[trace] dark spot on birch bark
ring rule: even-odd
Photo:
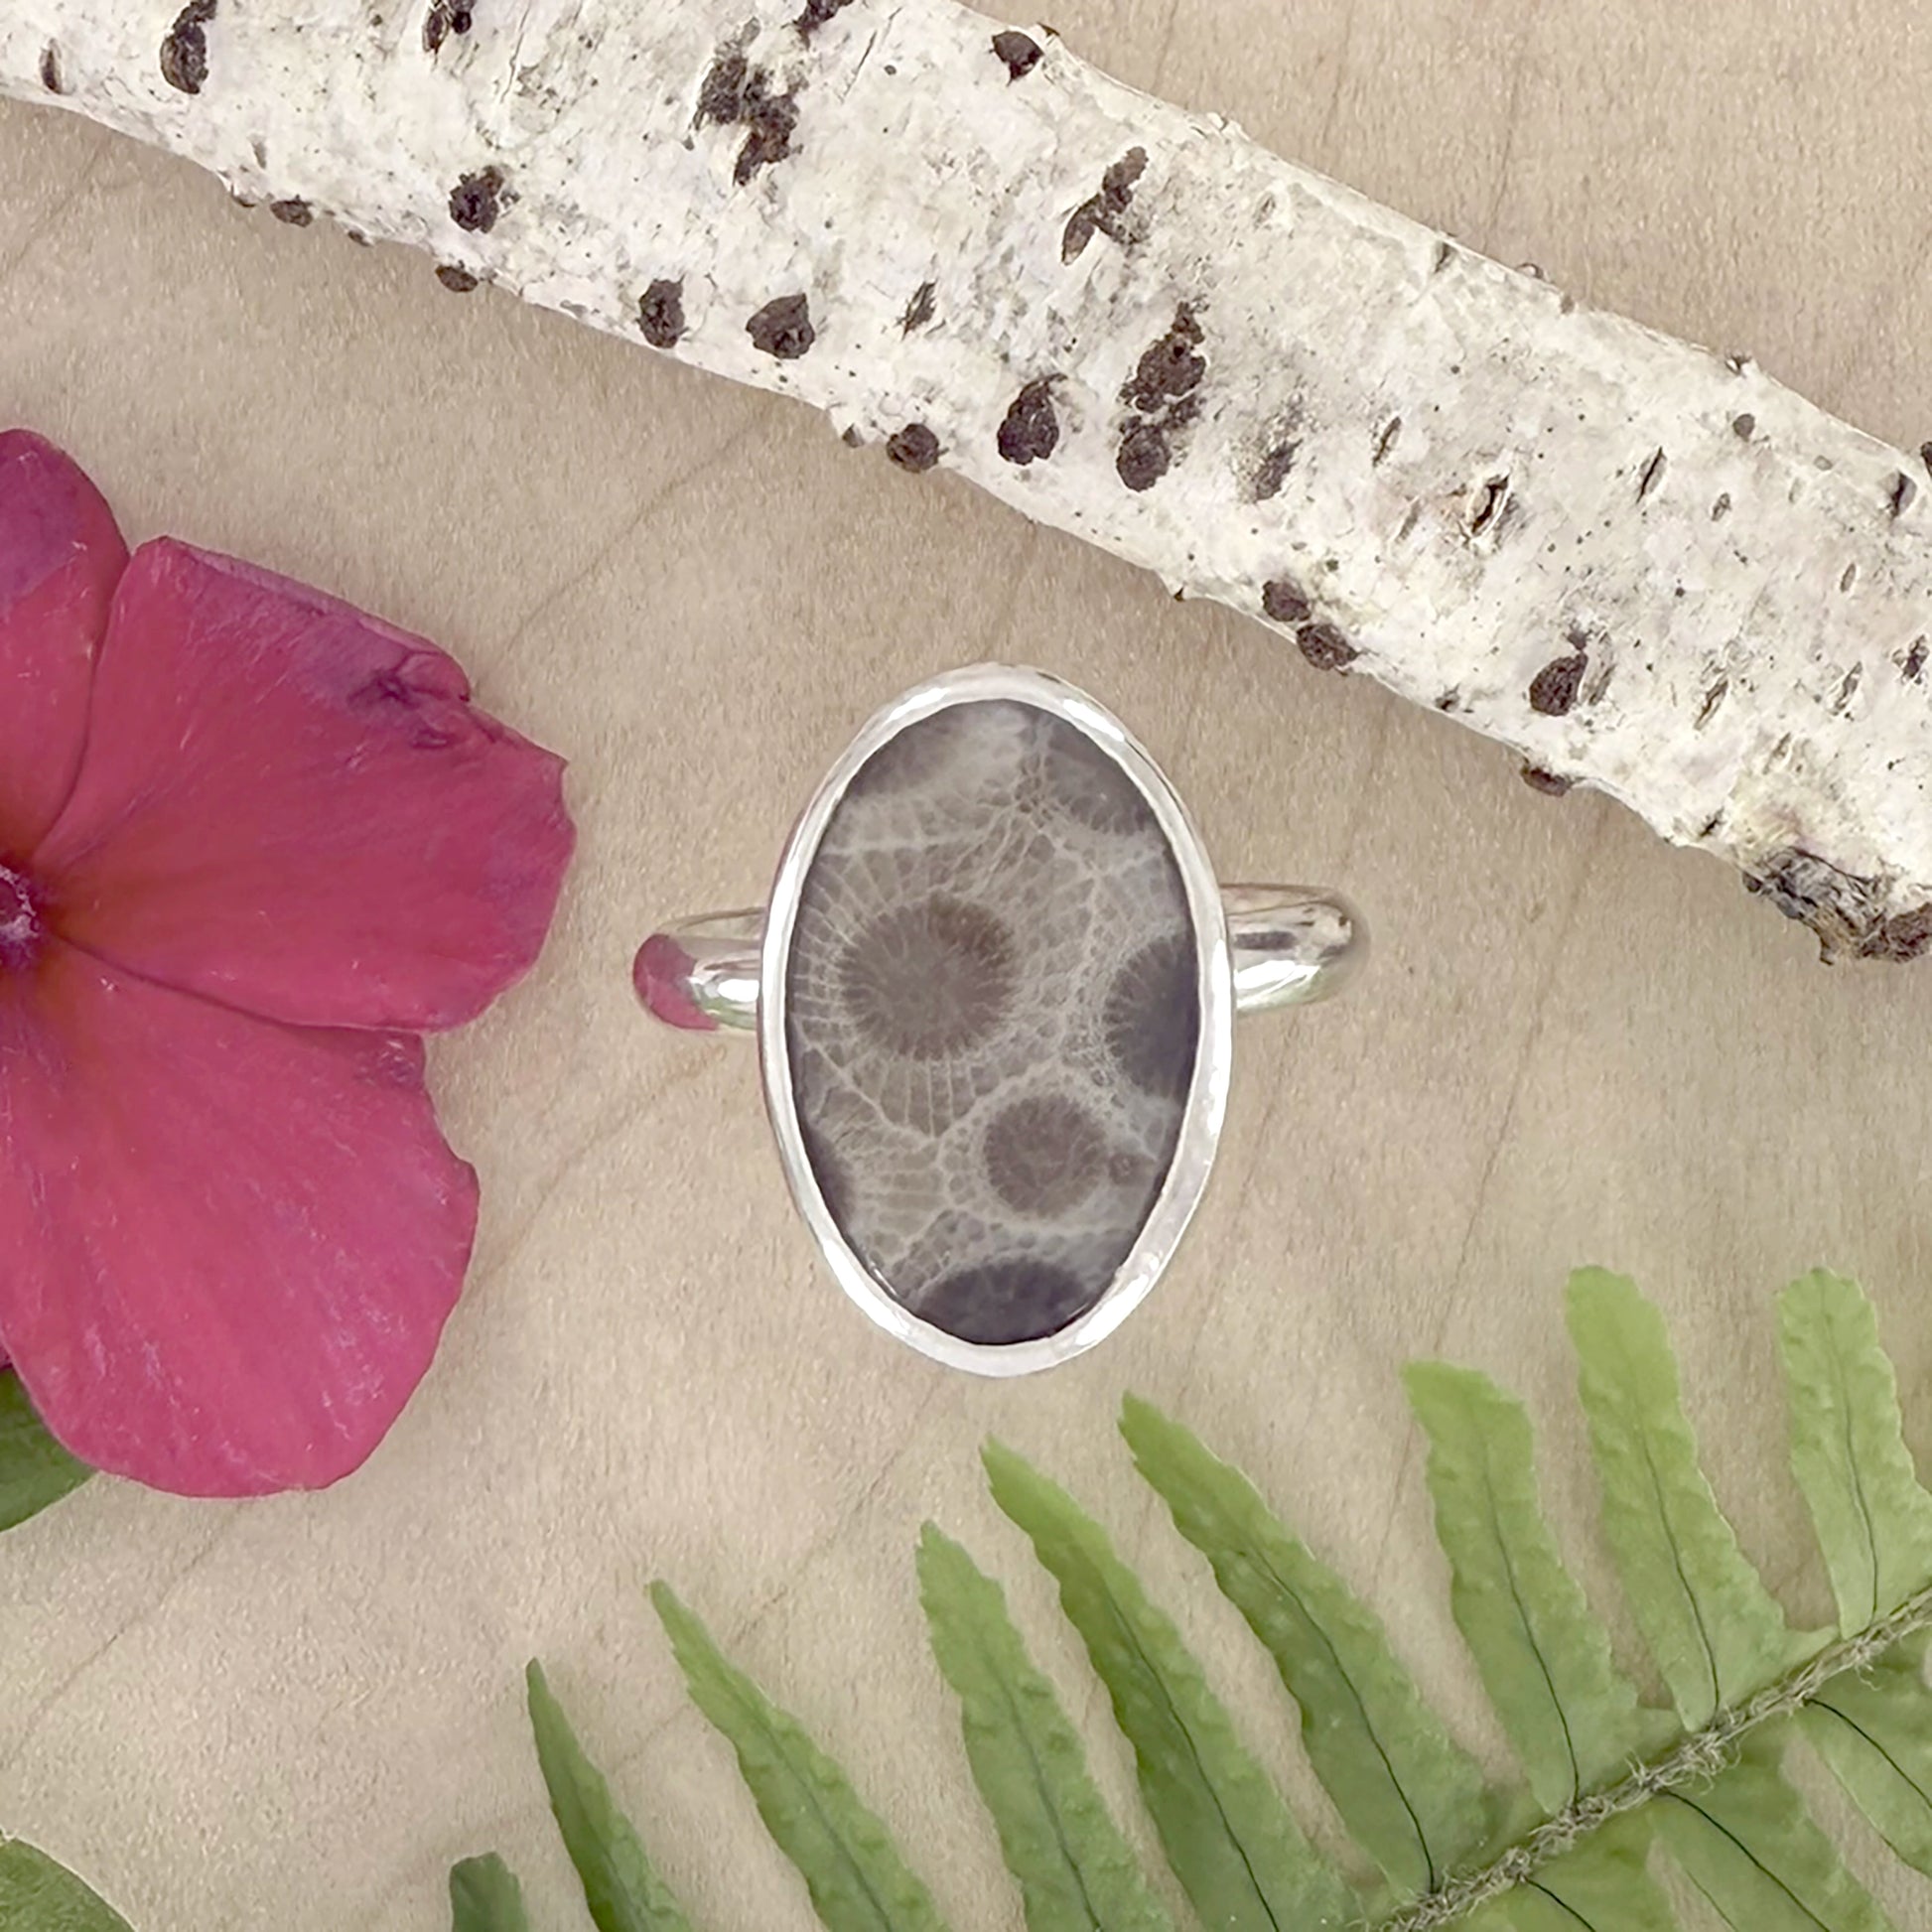
[[[684,334],[686,325],[682,302],[682,280],[659,277],[650,284],[638,301],[638,317],[640,330],[647,344],[659,349],[671,349]]]
[[[1206,361],[1196,351],[1202,340],[1202,332],[1188,307],[1182,304],[1169,330],[1142,353],[1134,374],[1123,387],[1120,400],[1148,414],[1196,389],[1206,374]]]
[[[1921,461],[1928,473],[1932,475],[1932,440],[1921,445],[1920,453]]]
[[[927,280],[913,295],[900,319],[901,334],[907,335],[931,320],[935,312],[935,284]]]
[[[1050,393],[1052,377],[1042,377],[1025,385],[1011,405],[998,431],[997,446],[1003,460],[1020,467],[1049,458],[1058,444],[1059,428]]]
[[[791,152],[791,136],[797,124],[798,109],[792,92],[769,93],[763,73],[755,74],[747,89],[744,116],[748,131],[734,168],[734,182],[743,187],[761,169],[786,158]]]
[[[904,426],[890,438],[887,445],[887,455],[895,465],[913,474],[920,474],[932,468],[940,457],[940,445],[934,432],[924,424],[912,423]]]
[[[1721,678],[1707,691],[1695,723],[1695,729],[1703,729],[1716,714],[1727,693],[1728,687],[1727,678]]]
[[[815,332],[809,316],[808,297],[801,293],[776,298],[759,309],[745,325],[755,346],[780,360],[798,359],[810,349],[815,340]]]
[[[172,87],[189,94],[198,94],[207,77],[208,64],[206,26],[216,17],[217,0],[190,0],[177,17],[160,48],[160,67],[163,77]]]
[[[1573,708],[1589,661],[1587,650],[1580,649],[1572,654],[1553,660],[1537,673],[1529,689],[1529,702],[1533,711],[1546,716],[1563,716]]]
[[[1746,873],[1742,882],[1747,895],[1768,897],[1784,916],[1793,920],[1806,920],[1814,901],[1797,887],[1787,882],[1787,877],[1799,864],[1810,863],[1809,855],[1788,850],[1773,855],[1760,873]]]
[[[505,178],[499,169],[491,165],[462,178],[451,193],[449,204],[451,218],[462,230],[487,233],[494,227],[504,204]]]
[[[1496,523],[1504,508],[1509,494],[1510,481],[1507,476],[1489,478],[1478,491],[1469,523],[1469,534],[1473,537],[1480,537]]]
[[[1432,265],[1432,274],[1441,274],[1454,260],[1456,251],[1453,245],[1446,239],[1439,242]]]
[[[1712,516],[1714,521],[1721,521],[1729,514],[1732,507],[1732,500],[1728,492],[1724,492],[1714,501]]]
[[[1746,892],[1767,897],[1787,918],[1807,924],[1819,938],[1822,957],[1828,962],[1848,954],[1868,959],[1911,960],[1932,949],[1932,902],[1888,917],[1884,911],[1887,891],[1877,878],[1849,873],[1795,845],[1774,852],[1744,882]]]
[[[60,67],[58,46],[50,41],[44,48],[40,63],[40,78],[45,91],[59,96],[65,92]]]
[[[1797,847],[1781,849],[1770,856],[1759,872],[1744,876],[1746,893],[1768,898],[1784,916],[1795,921],[1811,922],[1822,908],[1830,905],[1841,896],[1832,881],[1836,875],[1849,885],[1858,884],[1848,875],[1838,875],[1836,868]]]
[[[1459,689],[1453,688],[1438,696],[1433,707],[1443,714],[1452,714],[1460,707],[1461,699]]]
[[[722,52],[715,58],[701,84],[696,115],[697,124],[701,126],[708,122],[735,123],[742,117],[744,91],[749,71],[749,64],[744,54],[736,49]]]
[[[1915,502],[1920,488],[1915,481],[1901,471],[1894,475],[1888,493],[1888,503],[1891,516],[1895,520],[1905,515]]]
[[[1546,796],[1559,797],[1566,795],[1574,787],[1575,779],[1525,762],[1519,773],[1521,780],[1532,789]]]
[[[801,37],[808,39],[847,6],[852,0],[806,0],[806,5],[793,23]]]
[[[1304,657],[1314,668],[1327,671],[1344,671],[1360,653],[1336,626],[1326,621],[1318,621],[1308,625],[1299,632],[1297,641]]]
[[[1731,425],[1732,431],[1740,440],[1748,442],[1754,436],[1756,429],[1756,419],[1750,412],[1744,412],[1733,418]]]
[[[1293,467],[1301,447],[1299,440],[1284,440],[1270,448],[1257,466],[1251,481],[1253,498],[1258,501],[1269,500],[1279,494]]]
[[[1902,675],[1912,682],[1922,682],[1928,658],[1928,641],[1922,636],[1915,640],[1909,650],[1902,666]]]
[[[1134,418],[1123,435],[1116,459],[1117,472],[1126,488],[1138,492],[1148,490],[1167,473],[1172,464],[1173,454],[1167,433],[1156,424]]]
[[[840,439],[843,445],[850,449],[862,448],[866,439],[856,425],[849,425],[842,433]]]
[[[1855,587],[1859,576],[1859,567],[1856,561],[1847,565],[1838,585],[1842,594],[1850,594]]]
[[[298,197],[272,202],[269,206],[269,211],[278,221],[291,226],[306,227],[312,224],[313,212],[309,205]]]
[[[1174,439],[1195,420],[1199,412],[1198,390],[1207,373],[1206,359],[1197,352],[1203,334],[1190,309],[1182,304],[1168,331],[1142,353],[1135,371],[1119,392],[1121,401],[1135,411],[1124,423],[1116,461],[1117,472],[1126,487],[1139,492],[1153,486],[1169,470],[1174,458]]]
[[[1029,74],[1043,56],[1043,51],[1029,35],[1016,30],[1007,30],[994,34],[991,44],[994,52],[1007,68],[1011,83]]]
[[[1862,663],[1854,665],[1844,678],[1833,707],[1834,715],[1842,714],[1855,696],[1863,680],[1863,667]]]
[[[743,53],[733,48],[720,51],[701,85],[695,121],[700,128],[708,123],[743,126],[747,131],[734,165],[734,183],[743,187],[761,169],[784,159],[791,153],[791,138],[799,118],[796,97],[791,91],[774,91],[767,69],[752,67]]]
[[[1392,453],[1400,436],[1403,425],[1401,416],[1397,415],[1389,420],[1378,434],[1372,456],[1372,467],[1379,467]]]
[[[1099,191],[1077,208],[1067,222],[1062,239],[1062,261],[1069,264],[1080,255],[1097,231],[1124,245],[1136,237],[1126,220],[1136,187],[1149,162],[1145,149],[1135,147],[1106,169]]]
[[[445,289],[458,293],[472,293],[478,286],[478,278],[470,271],[458,265],[444,264],[438,266],[435,272],[438,280]]]
[[[1311,605],[1306,594],[1294,580],[1284,577],[1269,581],[1263,588],[1262,603],[1265,615],[1275,621],[1290,625],[1300,625],[1309,621],[1312,615]]]
[[[1638,498],[1640,502],[1650,497],[1662,483],[1667,468],[1667,453],[1660,447],[1653,454],[1645,465],[1639,480]]]
[[[1893,916],[1861,948],[1861,956],[1906,962],[1920,958],[1932,949],[1932,901]]]
[[[450,34],[468,35],[474,22],[471,8],[454,0],[432,0],[423,28],[423,43],[426,51],[433,55],[438,52]]]

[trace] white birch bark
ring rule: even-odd
[[[0,0],[0,89],[67,106],[211,168],[240,197],[430,250],[448,284],[486,281],[733,378],[799,396],[911,469],[950,465],[1017,508],[1278,626],[1314,668],[1364,673],[1514,748],[1545,789],[1582,781],[1616,796],[1670,840],[1723,855],[1836,954],[1906,958],[1932,947],[1932,505],[1919,463],[1822,413],[1760,373],[1599,313],[1261,150],[1229,123],[1154,101],[1085,66],[1043,29],[1020,35],[942,0]]]

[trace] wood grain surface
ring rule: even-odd
[[[1482,1364],[1527,1393],[1544,1428],[1550,1502],[1582,1571],[1606,1592],[1558,1299],[1569,1266],[1595,1260],[1636,1273],[1670,1312],[1716,1482],[1773,1581],[1815,1619],[1829,1604],[1784,1461],[1770,1295],[1815,1261],[1860,1274],[1879,1299],[1915,1445],[1932,1451],[1932,1314],[1926,1303],[1932,965],[1827,969],[1719,865],[1670,852],[1604,800],[1538,796],[1497,750],[1376,691],[1291,663],[1276,640],[932,477],[839,446],[811,417],[487,294],[451,295],[424,259],[239,209],[211,181],[54,112],[0,110],[0,417],[50,433],[90,469],[136,537],[167,530],[320,583],[456,650],[494,710],[569,755],[584,844],[559,930],[536,979],[435,1057],[451,1133],[484,1176],[484,1230],[470,1293],[420,1398],[367,1470],[330,1495],[212,1508],[99,1483],[0,1547],[0,1822],[86,1869],[144,1931],[431,1932],[452,1859],[497,1846],[521,1867],[542,1923],[579,1925],[521,1721],[519,1667],[540,1653],[694,1912],[712,1927],[806,1928],[804,1891],[763,1841],[723,1748],[687,1709],[642,1592],[663,1575],[854,1770],[962,1929],[1020,1925],[918,1620],[910,1555],[933,1514],[1007,1578],[1037,1648],[1093,1723],[1101,1777],[1132,1818],[1130,1765],[1042,1584],[983,1497],[974,1449],[995,1432],[1074,1481],[1173,1601],[1269,1761],[1310,1789],[1269,1668],[1130,1475],[1111,1418],[1130,1387],[1201,1426],[1381,1608],[1428,1690],[1502,1764],[1453,1632],[1396,1370],[1429,1351]],[[878,1338],[833,1288],[785,1201],[747,1051],[650,1031],[630,1003],[629,951],[658,916],[756,897],[810,784],[880,700],[956,662],[1031,661],[1084,682],[1136,728],[1190,800],[1225,874],[1340,883],[1375,921],[1378,957],[1343,1004],[1244,1030],[1222,1168],[1175,1270],[1120,1336],[1073,1368],[1010,1387],[956,1378]],[[1305,0],[1286,15],[1276,0],[1064,0],[1052,23],[1081,52],[1133,82],[1236,117],[1267,143],[1612,308],[1760,361],[1827,406],[1909,448],[1932,433],[1931,18],[1892,0]],[[1854,1857],[1907,1928],[1932,1922],[1932,1891],[1858,1843]]]

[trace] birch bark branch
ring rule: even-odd
[[[1932,565],[1922,466],[1807,404],[1759,372],[1595,311],[1261,150],[1229,123],[1154,101],[1083,65],[1045,30],[1007,30],[946,0],[0,0],[0,90],[66,106],[206,165],[242,198],[431,250],[449,287],[487,281],[724,375],[801,397],[910,471],[949,465],[1019,509],[1274,625],[1316,670],[1366,674],[1514,748],[1542,789],[1587,783],[1620,799],[1668,839],[1723,855],[1835,955],[1910,958],[1932,948]]]

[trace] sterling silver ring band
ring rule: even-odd
[[[1333,997],[1355,976],[1368,950],[1360,914],[1339,895],[1299,886],[1221,886],[1220,895],[1228,935],[1236,1014],[1241,1016],[1311,1004]],[[637,954],[633,975],[638,998],[655,1019],[682,1031],[756,1033],[766,910],[754,907],[692,917],[651,935]]]
[[[1366,958],[1362,918],[1338,894],[1294,887],[1219,886],[1188,813],[1156,763],[1117,720],[1083,692],[1041,672],[988,664],[946,674],[891,703],[865,726],[819,786],[789,838],[766,906],[681,920],[651,935],[637,953],[633,980],[644,1008],[674,1029],[757,1033],[768,1111],[791,1191],[837,1280],[878,1325],[936,1360],[984,1375],[1017,1376],[1066,1361],[1108,1335],[1161,1279],[1201,1196],[1216,1153],[1227,1098],[1234,1015],[1311,1004],[1341,990]]]

